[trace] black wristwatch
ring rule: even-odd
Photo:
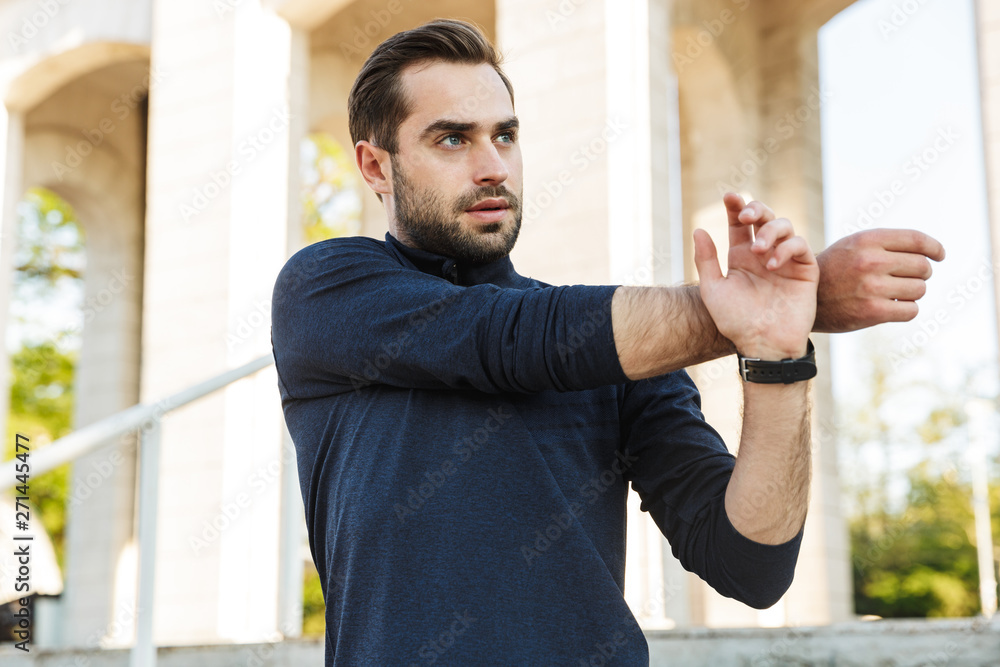
[[[787,384],[810,379],[816,376],[815,350],[812,341],[808,339],[806,355],[798,359],[786,359],[779,361],[764,361],[754,358],[747,358],[737,352],[739,364],[739,374],[744,381],[757,383],[774,384],[780,383]]]

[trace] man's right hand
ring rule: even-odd
[[[939,242],[926,234],[912,230],[876,229],[856,233],[839,240],[817,256],[821,274],[817,298],[817,313],[813,331],[831,333],[848,332],[888,322],[911,321],[920,312],[916,303],[926,292],[926,281],[933,274],[929,259],[942,262],[946,252]]]

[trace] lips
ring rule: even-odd
[[[469,212],[496,210],[504,210],[510,208],[510,206],[506,199],[499,198],[489,198],[478,203],[474,206],[466,210]]]

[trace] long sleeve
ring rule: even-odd
[[[735,462],[718,433],[703,420],[697,388],[684,370],[674,373],[628,384],[622,400],[623,449],[637,459],[626,476],[642,500],[641,509],[649,513],[671,545],[672,552],[686,569],[696,573],[722,595],[736,599],[754,608],[763,609],[777,602],[791,584],[803,532],[782,545],[765,545],[746,538],[732,526],[725,509],[725,493]]]
[[[320,242],[303,249],[290,258],[277,277],[272,300],[272,343],[284,398],[310,398],[338,394],[377,384],[414,389],[469,389],[486,393],[582,390],[627,381],[617,357],[612,328],[610,303],[616,286],[502,287],[489,283],[467,286],[454,285],[447,279],[404,266],[376,240],[354,237]]]

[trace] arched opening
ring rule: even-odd
[[[24,137],[22,184],[31,193],[43,188],[74,213],[87,244],[81,245],[86,269],[79,275],[79,301],[75,306],[75,324],[61,338],[74,343],[72,430],[79,428],[139,402],[144,238],[147,100],[150,78],[146,48],[91,45],[81,48],[80,59],[64,53],[37,66],[10,87],[17,103],[32,102],[23,109]],[[131,641],[131,624],[118,622],[115,615],[134,594],[134,581],[116,575],[131,568],[135,485],[135,441],[133,434],[76,461],[66,482],[65,591],[59,605],[66,633],[58,642],[79,645],[121,645]],[[42,92],[29,100],[16,92],[26,89],[23,79],[44,71]],[[83,70],[81,62],[95,67]]]

